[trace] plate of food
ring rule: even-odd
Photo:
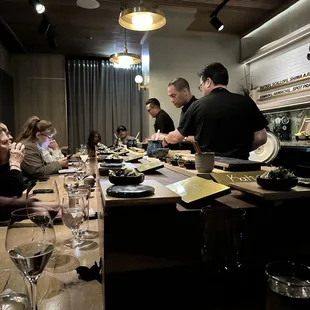
[[[112,184],[117,185],[137,185],[143,182],[145,177],[146,176],[142,173],[141,173],[134,169],[126,168],[121,168],[123,169],[115,170],[110,170],[109,173],[109,180]]]
[[[123,161],[123,157],[122,159],[119,155],[115,154],[110,154],[112,155],[108,155],[104,160],[105,163],[122,163]]]
[[[266,172],[260,176],[258,176],[256,180],[257,180],[258,185],[265,189],[272,190],[286,191],[290,190],[298,184],[298,178],[290,171],[289,170],[282,167],[277,167],[279,168],[275,168],[270,171]]]

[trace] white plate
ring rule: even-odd
[[[267,131],[267,141],[266,143],[250,153],[249,161],[250,160],[260,162],[269,163],[273,161],[276,157],[280,149],[280,142],[278,138],[271,132]]]

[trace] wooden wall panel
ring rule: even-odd
[[[67,134],[66,91],[65,66],[65,58],[60,55],[42,55],[32,54],[30,55],[16,55],[12,56],[12,64],[14,80],[15,116],[15,123],[16,133],[19,133],[25,121],[31,116],[36,115],[43,119],[51,121],[58,131],[56,139],[61,146],[68,144]]]

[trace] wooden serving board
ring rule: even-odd
[[[146,208],[150,205],[159,204],[157,205],[164,204],[176,204],[181,201],[181,197],[176,193],[167,188],[159,182],[151,180],[146,180],[141,184],[146,185],[152,186],[155,190],[154,195],[148,197],[134,198],[120,198],[108,196],[106,192],[108,188],[113,185],[107,180],[100,179],[100,186],[103,200],[105,207],[109,207],[132,206],[145,206]]]
[[[219,167],[224,169],[222,170],[237,171],[257,171],[261,169],[262,163],[247,160],[243,160],[234,158],[224,157],[215,156],[215,167]]]
[[[279,200],[296,199],[310,197],[310,188],[303,187],[301,186],[297,186],[293,188],[289,191],[280,191],[266,190],[261,187],[255,182],[237,182],[229,184],[231,187],[250,194],[260,197],[266,200]]]

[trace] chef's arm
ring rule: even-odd
[[[267,139],[267,133],[266,129],[262,129],[262,130],[255,132],[254,133],[254,137],[252,145],[252,150],[254,150],[258,148],[260,146],[266,143]]]
[[[169,133],[169,134],[164,137],[163,142],[163,146],[166,146],[168,144],[176,144],[180,142],[182,142],[185,137],[184,137],[177,129],[173,131]]]

